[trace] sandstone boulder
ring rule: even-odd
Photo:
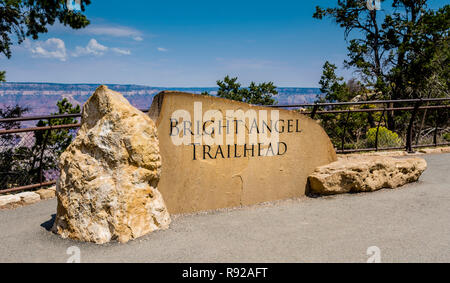
[[[21,200],[20,196],[14,195],[1,195],[0,198],[0,208],[2,208],[8,205],[20,202]]]
[[[34,192],[21,192],[23,193],[16,194],[16,196],[21,198],[21,202],[24,204],[32,204],[40,201],[40,195]]]
[[[408,183],[417,181],[427,166],[426,160],[419,158],[414,158],[400,159],[389,157],[363,156],[365,157],[359,157],[340,160],[327,165],[318,167],[308,178],[308,184],[310,192],[314,194],[327,195],[354,192],[366,192],[375,191],[384,188],[396,188]]]
[[[40,189],[35,192],[40,196],[40,198],[43,200],[50,199],[55,197],[55,190],[51,189]]]
[[[56,192],[56,186],[54,186],[46,188],[47,190],[51,190]]]
[[[450,147],[443,147],[439,148],[428,148],[420,149],[419,151],[420,153],[431,154],[437,154],[446,153],[450,153]]]
[[[157,188],[160,175],[161,161],[155,124],[149,117],[135,108],[119,93],[110,90],[105,86],[100,86],[84,105],[82,116],[82,126],[73,142],[61,156],[59,165],[61,171],[56,190],[58,205],[53,231],[64,237],[101,244],[113,240],[124,242],[139,237],[155,230],[168,228],[170,217],[162,197]]]

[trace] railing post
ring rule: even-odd
[[[311,119],[314,119],[315,116],[318,108],[318,106],[316,102],[313,107],[313,109],[311,115]]]
[[[422,99],[419,100],[421,101],[418,101],[415,103],[414,108],[412,112],[410,121],[408,127],[407,131],[406,144],[406,151],[409,153],[414,153],[412,146],[413,134],[413,124],[418,112],[420,106],[422,101]]]
[[[436,117],[435,118],[435,127],[433,139],[434,146],[437,147],[437,140],[438,124],[438,111],[436,108],[435,113]]]
[[[344,147],[345,139],[346,130],[349,118],[351,112],[350,111],[349,112],[350,108],[347,113],[347,116],[345,122],[343,131],[341,139],[341,148],[342,152],[344,151]]]
[[[42,147],[42,150],[40,155],[39,172],[39,181],[42,185],[43,181],[43,162],[44,152],[46,148],[47,144],[48,138],[51,132],[51,129],[50,129],[48,130],[47,130],[45,135]],[[50,126],[51,124],[51,119],[48,119],[49,123]]]
[[[378,151],[378,138],[379,130],[382,120],[383,120],[386,108],[384,108],[382,112],[382,114],[378,122],[376,133],[375,141],[376,151]]]

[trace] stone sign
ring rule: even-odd
[[[156,122],[162,162],[161,178],[158,187],[170,213],[185,213],[246,205],[301,196],[305,194],[307,178],[316,167],[327,164],[336,160],[336,155],[328,136],[317,122],[295,111],[255,106],[244,103],[208,96],[168,91],[158,94],[154,99],[148,115]]]

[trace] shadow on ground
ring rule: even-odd
[[[56,215],[57,214],[52,214],[51,217],[51,219],[45,222],[43,222],[40,226],[44,228],[48,231],[52,231],[51,230],[55,221]]]

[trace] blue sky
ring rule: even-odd
[[[346,54],[346,43],[341,29],[329,20],[316,20],[312,18],[316,5],[328,7],[337,1],[327,0],[302,1],[298,0],[270,0],[184,1],[137,1],[93,0],[85,13],[92,22],[87,29],[75,31],[57,24],[37,41],[27,40],[23,45],[13,47],[13,56],[10,60],[0,57],[0,69],[7,70],[7,81],[57,82],[62,83],[112,83],[175,87],[204,86],[215,86],[215,81],[227,75],[238,76],[241,83],[272,81],[278,86],[314,87],[318,85],[323,63],[328,60],[341,66]],[[433,5],[440,6],[450,2],[445,0],[435,0]],[[341,74],[351,78],[351,71],[342,69]]]

